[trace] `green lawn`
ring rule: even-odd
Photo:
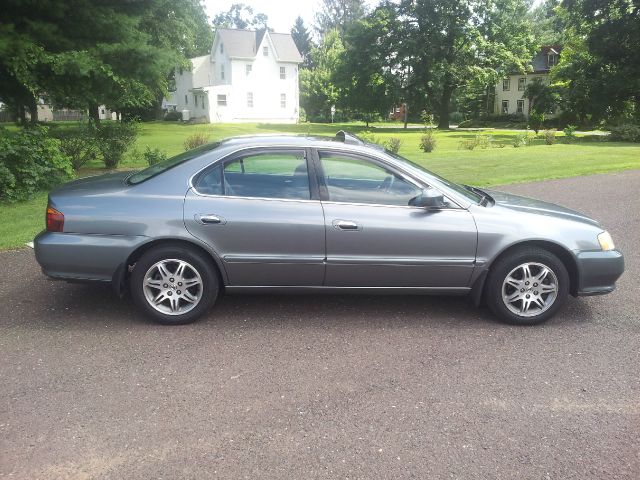
[[[400,128],[375,128],[368,130],[361,124],[312,124],[290,125],[240,124],[208,125],[184,125],[167,122],[142,123],[139,139],[136,146],[120,167],[124,169],[141,168],[145,166],[141,154],[147,146],[161,149],[170,155],[182,152],[185,139],[194,133],[203,132],[213,141],[231,136],[252,134],[289,133],[333,136],[337,130],[344,129],[357,134],[374,135],[377,141],[383,141],[391,137],[399,137],[402,142],[400,154],[451,180],[482,186],[488,186],[617,171],[640,168],[640,144],[606,142],[596,137],[581,138],[572,143],[563,143],[561,133],[555,145],[545,145],[543,140],[537,139],[530,146],[513,148],[513,139],[523,131],[489,130],[479,133],[492,136],[494,147],[485,149],[477,148],[471,151],[461,147],[461,141],[473,139],[478,132],[468,131],[453,131],[436,132],[437,142],[436,149],[431,153],[423,153],[418,146],[422,132],[414,129],[404,130]],[[4,214],[4,221],[0,226],[0,249],[14,248],[22,245],[43,228],[46,194],[42,193],[27,202],[0,206]],[[80,175],[93,174],[102,166],[97,162],[90,164]]]

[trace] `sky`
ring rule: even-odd
[[[320,0],[204,0],[203,2],[207,15],[212,18],[221,11],[228,11],[233,3],[243,3],[250,6],[254,9],[254,13],[265,13],[268,17],[268,23],[269,27],[280,33],[289,33],[298,15],[304,19],[306,27],[310,30],[313,23],[313,13],[319,9]],[[379,0],[367,0],[368,6],[375,6]]]

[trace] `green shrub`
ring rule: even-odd
[[[575,133],[577,129],[578,128],[574,125],[568,124],[563,130],[564,135],[566,140],[568,141],[572,141],[576,139],[576,135]]]
[[[208,143],[208,136],[205,132],[200,132],[192,135],[187,138],[184,143],[184,147],[185,151],[191,150],[200,146],[204,145]]]
[[[106,168],[111,169],[117,168],[128,149],[134,144],[138,133],[138,124],[135,122],[112,122],[102,122],[100,126],[96,128],[96,136],[98,141],[98,145]]]
[[[384,142],[384,147],[388,150],[395,154],[397,154],[398,153],[402,143],[400,138],[395,137],[391,137],[391,138]]]
[[[553,145],[556,141],[556,129],[548,129],[550,130],[545,130],[543,134],[544,136],[545,144],[548,145]]]
[[[471,119],[467,119],[469,120],[464,120],[458,123],[458,128],[469,128],[473,126],[473,122],[475,122]]]
[[[52,136],[60,140],[62,151],[69,157],[76,172],[83,166],[90,161],[100,157],[100,150],[95,128],[90,124],[83,124],[80,128],[74,129],[57,129],[50,132]]]
[[[378,137],[373,134],[372,132],[368,131],[363,131],[358,135],[364,142],[374,144],[380,145],[381,143]]]
[[[22,129],[16,133],[0,132],[0,201],[14,201],[26,199],[38,191],[49,188],[73,177],[73,168],[70,158],[62,152],[60,140],[48,136],[48,128],[39,126]]]
[[[428,128],[434,124],[434,115],[430,113],[429,114],[426,110],[422,110],[420,114],[420,119],[427,129]]]
[[[611,128],[611,132],[609,136],[609,140],[613,141],[634,142],[640,142],[640,126],[631,124],[627,124]]]
[[[435,149],[436,145],[436,138],[433,129],[427,129],[425,133],[420,140],[420,149],[427,153],[431,152]]]
[[[168,157],[166,153],[158,148],[151,149],[149,146],[146,146],[143,156],[148,165],[151,166],[163,161],[167,159]]]
[[[537,135],[544,122],[544,113],[539,113],[534,110],[529,114],[528,125]]]
[[[493,147],[494,138],[490,135],[476,134],[474,138],[465,140],[460,143],[460,147],[470,150],[474,150],[476,148],[480,148],[485,149]]]
[[[534,137],[530,136],[527,132],[522,134],[518,134],[515,138],[514,136],[513,146],[516,148],[529,146],[532,142]]]
[[[450,122],[457,125],[464,121],[464,115],[460,112],[455,111],[457,112],[452,112],[450,115]]]

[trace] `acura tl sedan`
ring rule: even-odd
[[[227,139],[179,155],[138,172],[121,172],[74,180],[50,192],[46,216],[46,230],[35,238],[35,255],[45,275],[61,280],[110,282],[120,296],[129,290],[138,308],[162,324],[183,324],[196,320],[211,308],[222,292],[279,292],[286,291],[444,294],[469,295],[476,305],[485,303],[500,320],[522,325],[539,324],[557,313],[568,296],[610,294],[624,269],[623,255],[615,248],[611,237],[597,221],[573,210],[541,201],[450,182],[409,161],[341,131],[333,139],[296,136],[259,136]]]

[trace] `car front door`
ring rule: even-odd
[[[306,149],[274,149],[264,148],[239,153],[216,163],[193,178],[193,186],[185,197],[184,222],[190,233],[209,244],[222,260],[231,286],[321,286],[324,279],[325,233],[323,212],[314,183],[315,177],[308,175],[307,153]]]
[[[374,158],[328,150],[319,150],[317,157],[321,198],[325,216],[326,238],[326,265],[325,285],[344,287],[424,287],[460,289],[467,287],[474,267],[477,237],[476,226],[471,214],[450,201],[445,208],[434,210],[409,206],[409,200],[420,194],[425,185],[420,184]]]

